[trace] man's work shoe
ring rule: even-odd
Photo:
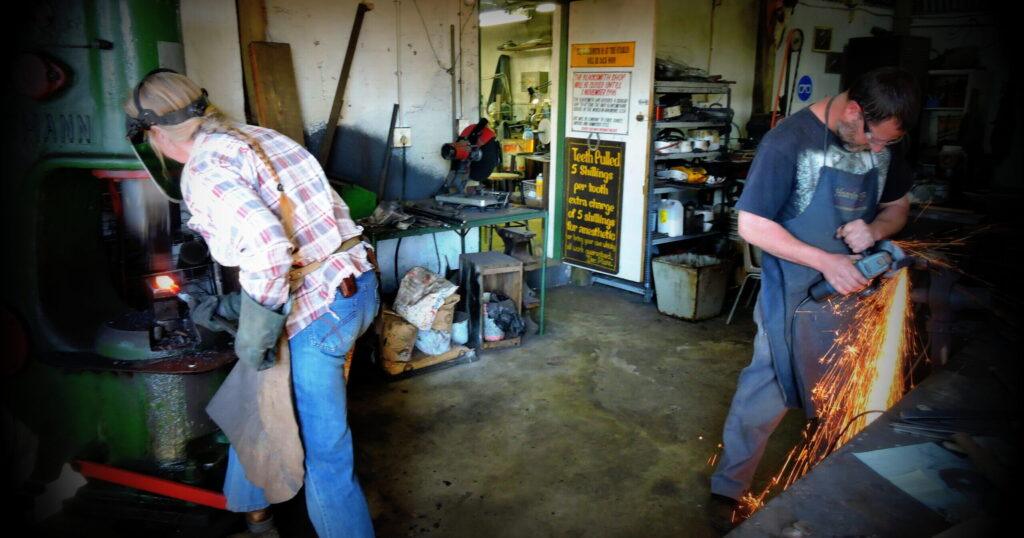
[[[252,512],[246,514],[246,522],[248,531],[231,535],[229,538],[279,538],[279,534],[272,515],[264,509]],[[257,521],[252,520],[257,518],[261,518]]]
[[[711,526],[723,535],[731,531],[740,521],[736,512],[739,502],[735,499],[725,496],[712,493],[707,504],[707,513]]]
[[[270,529],[262,532],[256,533],[250,530],[243,532],[230,535],[229,538],[281,538],[276,527],[271,527]]]

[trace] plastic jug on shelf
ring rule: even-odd
[[[657,233],[667,234],[668,228],[668,208],[666,199],[660,199],[658,203],[657,228],[656,226]]]
[[[658,229],[659,233],[664,233],[670,237],[677,237],[683,235],[683,205],[679,200],[669,199],[664,199],[659,206],[659,224]]]

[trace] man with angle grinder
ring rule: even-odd
[[[810,419],[817,415],[810,393],[826,368],[818,361],[832,345],[832,335],[852,319],[858,294],[876,279],[910,261],[887,239],[902,229],[907,220],[911,175],[900,154],[900,141],[915,122],[921,98],[913,75],[899,68],[880,68],[860,76],[847,91],[818,101],[789,117],[767,134],[758,149],[739,203],[739,232],[743,239],[763,250],[762,285],[754,315],[758,327],[751,364],[743,370],[724,427],[722,457],[711,479],[710,515],[714,527],[727,532],[734,524],[733,515],[739,499],[747,492],[769,437],[789,408],[803,408]]]

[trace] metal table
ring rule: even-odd
[[[379,241],[454,231],[460,236],[461,253],[466,254],[466,237],[472,228],[505,224],[513,222],[541,219],[541,236],[544,250],[540,257],[540,288],[539,292],[540,306],[538,326],[538,334],[543,335],[545,331],[546,281],[546,228],[547,210],[532,208],[513,204],[501,209],[484,209],[469,208],[461,210],[465,224],[453,224],[445,226],[414,226],[404,230],[391,227],[365,227],[364,235],[375,249]]]
[[[1007,402],[1008,393],[1000,388],[993,377],[967,377],[946,371],[933,373],[897,404],[846,444],[730,533],[729,538],[740,538],[785,535],[785,529],[797,521],[806,522],[814,536],[933,536],[948,528],[951,523],[876,473],[855,457],[855,453],[906,445],[931,442],[928,438],[898,433],[889,427],[889,422],[898,419],[900,411],[918,409],[920,404],[932,409],[953,410],[1012,409]]]

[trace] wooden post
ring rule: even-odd
[[[368,2],[361,2],[358,6],[350,37],[337,87],[321,144],[318,153],[318,159],[322,167],[326,167],[338,123],[340,119],[344,100],[344,95],[350,73],[354,55],[366,11],[373,10],[373,4]]]
[[[257,109],[255,102],[255,92],[253,83],[252,70],[249,57],[250,43],[266,41],[267,18],[264,0],[236,0],[241,58],[245,88],[245,110],[247,122],[253,123]]]

